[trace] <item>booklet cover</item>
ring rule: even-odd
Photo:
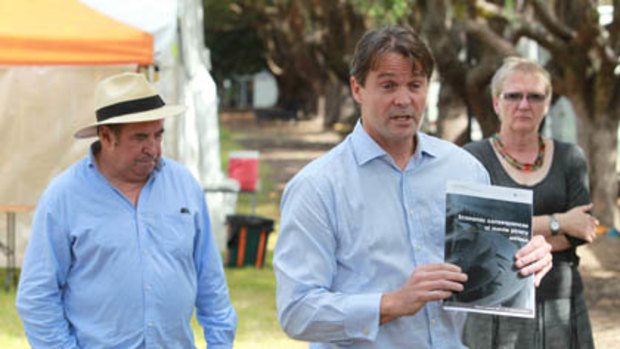
[[[445,258],[446,262],[459,265],[468,276],[462,292],[455,293],[443,303],[444,309],[519,317],[531,318],[535,317],[535,291],[533,275],[522,277],[514,264],[516,252],[532,238],[532,207],[533,195],[531,190],[453,181],[447,182]]]

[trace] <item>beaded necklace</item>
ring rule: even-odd
[[[503,159],[511,166],[521,171],[528,172],[532,172],[538,169],[542,166],[545,153],[545,144],[543,139],[539,134],[538,139],[538,152],[536,160],[532,163],[523,163],[516,159],[508,153],[506,152],[504,144],[501,141],[500,135],[496,133],[491,137],[491,141],[494,147]]]

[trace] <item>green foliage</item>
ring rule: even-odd
[[[256,27],[260,20],[256,15],[244,12],[238,1],[234,0],[204,0],[205,21],[205,44],[210,49],[213,68],[212,72],[215,80],[219,82],[236,75],[241,75],[254,73],[266,68],[263,43],[258,36]]]
[[[373,26],[379,26],[387,24],[394,24],[401,23],[409,14],[410,10],[416,2],[416,0],[350,0],[360,15],[364,15],[373,22]]]
[[[515,2],[514,0],[506,0],[504,5],[504,9],[508,11],[514,12],[516,7]]]
[[[465,17],[467,13],[467,7],[463,2],[458,2],[452,6],[451,10],[455,17],[461,20],[463,20]]]

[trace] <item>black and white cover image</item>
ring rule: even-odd
[[[535,292],[533,276],[522,277],[514,264],[516,252],[531,239],[532,209],[532,191],[523,189],[451,181],[447,183],[446,210],[446,234],[445,257],[446,262],[459,265],[468,276],[462,292],[455,293],[443,303],[444,309],[531,318],[535,317]]]

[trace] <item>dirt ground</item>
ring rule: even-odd
[[[276,184],[275,194],[279,197],[287,181],[308,162],[322,155],[340,141],[341,137],[336,132],[323,132],[320,121],[302,121],[294,122],[282,120],[256,121],[252,113],[225,113],[221,118],[224,127],[242,132],[244,136],[235,140],[246,148],[260,151],[260,160],[273,168],[272,179]],[[603,234],[594,243],[579,248],[578,252],[581,258],[580,270],[586,287],[586,297],[594,334],[596,347],[600,349],[609,349],[620,348],[620,237],[613,237]]]
[[[578,249],[581,260],[580,270],[585,283],[586,297],[594,334],[595,343],[597,348],[611,349],[620,347],[620,237],[613,237],[606,235],[602,235],[593,243]]]

